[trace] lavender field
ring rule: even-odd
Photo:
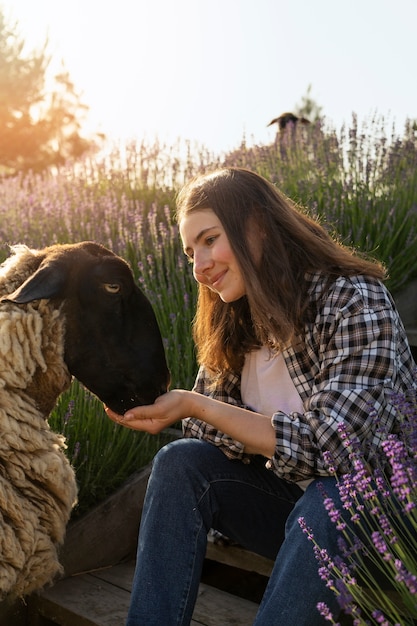
[[[170,146],[132,143],[50,173],[0,180],[0,262],[8,255],[8,246],[19,242],[36,248],[58,243],[94,240],[110,248],[129,262],[138,282],[153,304],[161,330],[172,375],[172,387],[191,387],[196,371],[194,351],[190,333],[196,291],[190,268],[183,255],[173,215],[177,191],[191,175],[225,164],[248,167],[267,177],[307,211],[318,216],[345,243],[382,260],[389,269],[388,287],[395,293],[417,275],[417,141],[411,123],[397,135],[385,126],[383,119],[372,119],[360,126],[354,116],[351,125],[337,131],[325,131],[318,125],[287,133],[270,146],[241,146],[230,154],[213,156],[203,149],[184,145]],[[67,435],[68,454],[76,469],[80,490],[80,502],[77,513],[81,513],[115,489],[131,473],[150,461],[158,448],[167,440],[166,435],[157,438],[120,428],[106,418],[101,404],[74,381],[69,392],[62,396],[51,418],[51,426]]]

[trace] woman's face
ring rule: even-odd
[[[221,222],[214,212],[210,209],[200,209],[187,214],[180,220],[180,234],[182,239],[184,251],[193,264],[193,275],[199,283],[207,286],[213,291],[217,293],[224,302],[233,302],[245,295],[246,291],[243,277]]]

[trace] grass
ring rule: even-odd
[[[82,515],[92,506],[101,501],[123,483],[128,476],[151,461],[157,450],[172,438],[167,434],[154,436],[129,430],[110,421],[104,412],[102,403],[93,395],[82,387],[78,381],[74,380],[70,389],[61,396],[50,420],[51,427],[66,436],[67,444],[67,456],[75,468],[79,490],[78,503],[74,511],[74,517]]]
[[[344,242],[381,259],[389,269],[389,288],[395,292],[417,275],[417,143],[412,125],[407,125],[399,139],[393,132],[388,136],[384,119],[369,120],[360,128],[354,117],[351,126],[337,132],[312,125],[295,136],[288,134],[271,145],[247,147],[245,143],[228,155],[211,155],[203,148],[195,148],[186,143],[173,146],[131,143],[52,173],[0,180],[0,261],[8,256],[8,244],[22,242],[36,248],[58,243],[94,240],[110,248],[130,263],[136,279],[152,303],[161,329],[174,387],[191,388],[197,371],[191,333],[196,290],[190,267],[185,261],[173,216],[176,193],[185,181],[197,173],[227,164],[249,167],[273,181],[289,196],[328,224]],[[107,419],[99,401],[74,382],[70,390],[61,397],[50,419],[51,427],[67,435],[68,455],[76,470],[80,489],[78,514],[92,506],[116,488],[133,472],[147,463],[166,439],[153,437],[118,427]]]

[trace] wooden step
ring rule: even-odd
[[[74,576],[61,580],[52,587],[30,597],[28,607],[28,626],[124,626],[128,609],[135,562],[131,561],[111,567]],[[192,622],[192,626],[250,626],[253,622],[259,605],[201,583]]]
[[[225,545],[216,543],[209,532],[206,555],[206,558],[229,566],[234,567],[251,572],[255,572],[263,576],[269,577],[273,569],[274,561],[245,549],[237,545]]]

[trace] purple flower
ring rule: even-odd
[[[338,530],[344,530],[346,525],[342,518],[340,510],[335,507],[334,501],[328,497],[324,499],[324,505],[332,522],[337,525]]]
[[[331,452],[327,450],[323,452],[323,458],[324,462],[327,467],[330,474],[335,474],[336,472],[336,465],[335,460]]]
[[[372,617],[376,620],[377,624],[381,624],[383,626],[390,626],[389,622],[384,615],[381,610],[376,610],[372,612]]]
[[[335,626],[340,626],[340,623],[336,622],[334,622],[333,616],[330,610],[327,605],[323,602],[319,602],[317,605],[317,608],[320,613],[321,616],[327,621],[331,621],[334,625]]]
[[[357,608],[353,602],[353,597],[350,591],[348,586],[345,582],[343,578],[339,578],[336,582],[336,587],[338,594],[338,602],[340,606],[346,614],[351,614],[356,612]]]
[[[372,562],[397,590],[408,613],[405,617],[417,618],[417,571],[416,567],[417,535],[417,392],[412,390],[405,401],[399,394],[395,399],[398,432],[387,433],[375,411],[373,421],[380,429],[382,443],[372,460],[374,467],[370,467],[363,448],[343,423],[338,427],[339,437],[347,451],[353,470],[337,478],[342,510],[347,512],[350,523],[346,523],[335,500],[329,498],[322,485],[318,486],[323,498],[323,505],[330,518],[340,531],[338,546],[340,556],[331,557],[315,543],[314,552],[318,562],[319,575],[329,588],[333,590],[344,613],[351,615],[354,625],[361,626],[367,624],[398,625],[398,616],[402,611],[385,591],[375,586],[374,573],[368,570],[368,563]],[[362,580],[375,589],[378,606],[372,606],[375,601],[361,589]],[[332,467],[331,455],[324,452],[323,457],[328,468]],[[327,620],[326,605],[320,604],[321,615]],[[313,530],[309,528],[309,535],[314,544]]]
[[[66,412],[63,419],[64,425],[68,424],[69,421],[72,416],[74,411],[74,407],[75,403],[74,399],[71,399],[68,403],[67,411]]]
[[[400,559],[395,559],[394,564],[397,571],[395,578],[398,582],[404,582],[408,589],[412,595],[417,595],[417,577],[413,574],[408,571]]]

